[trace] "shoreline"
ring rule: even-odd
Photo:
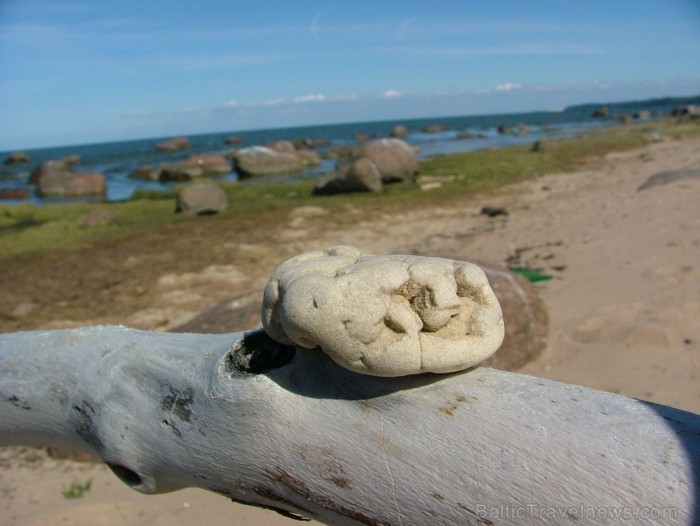
[[[29,183],[30,172],[45,161],[77,157],[80,161],[75,167],[76,172],[93,172],[103,174],[107,182],[104,202],[111,203],[130,199],[137,190],[168,192],[175,184],[132,178],[131,174],[146,166],[155,166],[182,161],[193,155],[218,155],[229,158],[235,148],[269,144],[282,140],[309,141],[316,144],[312,149],[323,157],[323,165],[308,168],[287,178],[292,181],[307,178],[317,179],[333,170],[333,160],[325,157],[328,149],[357,146],[359,141],[390,137],[395,126],[402,126],[408,134],[403,139],[413,146],[423,150],[420,157],[504,148],[520,144],[531,144],[540,139],[555,140],[589,132],[593,129],[609,127],[621,122],[652,123],[668,117],[675,106],[671,101],[634,101],[629,103],[605,105],[611,113],[602,118],[593,116],[596,105],[575,106],[561,111],[546,111],[406,119],[219,133],[200,134],[181,137],[189,146],[169,152],[157,151],[157,144],[167,138],[141,139],[27,150],[19,153],[30,154],[29,164],[0,165],[0,190],[25,191],[28,202],[38,205],[86,201],[82,198],[63,199],[38,197]],[[239,180],[233,166],[231,172],[220,177],[219,181],[230,182]],[[227,139],[233,136],[242,143],[228,144]],[[17,201],[5,199],[0,204],[11,204]],[[3,159],[14,152],[2,152]]]
[[[314,180],[281,182],[262,177],[243,182],[220,183],[229,197],[230,208],[218,215],[217,219],[239,220],[242,213],[249,215],[275,210],[286,210],[303,205],[336,207],[345,202],[366,207],[368,200],[380,206],[401,200],[426,201],[427,206],[462,195],[489,191],[503,185],[557,171],[574,170],[610,151],[627,149],[651,142],[654,135],[668,134],[669,138],[687,136],[700,132],[697,122],[687,120],[684,125],[671,119],[594,129],[575,137],[552,141],[557,150],[531,155],[529,139],[525,144],[496,149],[438,155],[420,160],[420,180],[437,190],[421,193],[403,185],[394,185],[377,194],[349,194],[331,197],[315,197],[311,195]],[[131,199],[125,201],[44,203],[38,206],[30,202],[0,203],[0,259],[25,252],[39,252],[139,234],[143,231],[195,221],[203,222],[201,218],[187,218],[171,214],[180,184],[173,184],[170,190],[140,191]],[[120,219],[108,228],[99,227],[85,228],[79,224],[89,211],[107,209]]]

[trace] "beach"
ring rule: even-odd
[[[225,306],[242,316],[226,325],[236,329],[253,328],[260,320],[247,308],[257,305],[268,275],[281,262],[297,253],[340,245],[352,245],[374,254],[406,253],[500,264],[515,260],[553,277],[534,285],[546,304],[550,319],[548,344],[545,352],[518,372],[621,394],[700,413],[700,189],[700,178],[685,178],[639,190],[654,174],[700,168],[700,138],[662,138],[640,148],[582,160],[576,171],[551,174],[478,195],[457,197],[443,204],[373,209],[346,201],[342,214],[330,213],[323,202],[274,214],[274,230],[267,224],[238,224],[236,230],[204,224],[185,238],[174,237],[172,229],[149,237],[154,252],[134,250],[135,245],[106,248],[64,254],[66,267],[83,259],[104,270],[74,279],[77,300],[61,302],[58,291],[52,308],[21,306],[40,300],[22,298],[28,289],[19,284],[8,292],[16,316],[4,322],[4,330],[60,328],[107,323],[160,331],[182,329],[207,310],[212,330],[221,322],[215,315]],[[155,497],[143,496],[127,488],[102,465],[51,459],[38,449],[0,449],[0,522],[6,525],[96,524],[111,525],[182,524],[272,525],[293,523],[273,512],[246,507],[201,490],[188,490]],[[97,276],[111,275],[111,311],[106,307],[90,308],[85,297],[105,286]],[[62,491],[75,481],[92,483],[81,498],[66,499]],[[487,205],[504,207],[509,214],[489,218],[480,211]],[[178,250],[198,251],[202,257],[178,265]],[[34,277],[46,280],[46,294],[51,298],[50,275],[40,277],[35,267]],[[21,282],[33,277],[14,269],[12,279]],[[215,247],[206,243],[213,231],[220,237]],[[199,318],[198,326],[206,328],[207,320]]]

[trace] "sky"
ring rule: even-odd
[[[425,1],[351,0],[182,0],[0,0],[0,150],[16,149],[319,124],[562,109],[568,105],[700,94],[700,0],[453,0]]]

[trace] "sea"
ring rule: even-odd
[[[507,147],[513,145],[532,143],[537,140],[568,137],[593,129],[617,124],[621,115],[633,116],[644,110],[651,113],[651,119],[670,114],[679,104],[679,99],[658,99],[649,101],[606,104],[611,114],[606,118],[593,117],[594,110],[602,104],[573,106],[559,111],[407,119],[257,130],[233,130],[224,132],[187,136],[191,145],[188,149],[170,153],[159,152],[155,147],[157,143],[175,136],[81,145],[24,150],[30,158],[30,163],[22,165],[0,165],[0,189],[23,189],[30,195],[29,201],[35,204],[73,202],[77,199],[39,198],[29,183],[30,171],[43,162],[73,155],[79,155],[82,161],[73,168],[77,172],[86,171],[103,173],[107,180],[107,201],[128,200],[138,188],[167,191],[173,183],[163,183],[130,178],[129,174],[139,166],[161,164],[185,159],[194,154],[207,153],[224,154],[236,147],[263,145],[278,141],[308,139],[325,143],[317,149],[321,155],[330,148],[355,144],[359,134],[370,139],[388,137],[395,126],[400,124],[406,127],[409,133],[403,140],[418,147],[419,159],[437,155]],[[335,160],[328,159],[298,175],[273,179],[266,177],[261,180],[295,181],[301,178],[318,179],[335,170]],[[499,126],[519,126],[526,125],[528,131],[526,135],[499,133]],[[243,142],[234,146],[225,143],[225,139],[231,136],[241,137]],[[443,130],[436,133],[426,133],[427,126],[439,124]],[[220,179],[230,181],[237,181],[237,174],[233,172]],[[240,181],[240,184],[254,184],[262,179]],[[12,152],[0,152],[0,160],[5,158]],[[3,204],[28,201],[2,200]],[[463,138],[466,133],[471,138]]]

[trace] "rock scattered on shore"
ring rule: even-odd
[[[226,175],[232,171],[231,165],[227,159],[220,155],[204,154],[194,155],[184,161],[162,165],[158,177],[161,182],[178,181],[188,181],[196,178]]]
[[[669,184],[678,181],[695,179],[700,180],[700,168],[689,168],[691,167],[677,170],[661,172],[650,177],[641,185],[636,189],[639,191],[647,189],[656,186]]]
[[[382,183],[387,184],[396,182],[415,181],[418,173],[418,162],[414,149],[404,141],[396,138],[391,138],[387,139],[380,139],[369,142],[362,149],[361,154],[375,164],[381,174]]]
[[[380,192],[383,188],[381,174],[375,163],[366,158],[361,158],[352,163],[351,165],[326,178],[318,183],[314,189],[313,195],[332,195],[342,193],[365,192]]]
[[[529,128],[523,123],[516,125],[510,124],[502,124],[498,126],[497,130],[498,134],[504,135],[508,135],[525,136],[529,134]]]
[[[25,200],[29,198],[29,194],[26,190],[18,188],[10,188],[6,189],[0,189],[0,200]]]
[[[59,159],[62,162],[70,166],[71,165],[79,164],[82,162],[82,158],[80,155],[76,154],[72,154]]]
[[[235,168],[241,178],[269,175],[277,175],[299,173],[309,166],[315,166],[321,164],[321,159],[317,152],[304,148],[299,149],[290,141],[279,141],[265,146],[255,146],[241,149],[235,152],[234,157]]]
[[[220,186],[210,182],[203,182],[190,185],[182,189],[178,195],[176,206],[176,213],[184,212],[199,215],[209,215],[218,213],[224,210],[228,207],[228,198],[226,193]]]
[[[181,150],[186,149],[190,147],[190,143],[188,139],[184,137],[179,137],[157,143],[155,147],[157,150],[165,152],[172,152]]]
[[[404,138],[408,136],[408,132],[407,128],[403,125],[396,125],[392,130],[390,135],[394,138]]]
[[[254,146],[238,150],[234,156],[235,168],[241,178],[271,175],[278,175],[296,173],[302,172],[306,165],[300,158],[291,153],[281,152],[275,149],[263,146]]]
[[[29,182],[36,187],[36,192],[40,197],[63,196],[67,197],[84,196],[104,196],[106,192],[106,179],[104,175],[96,172],[74,172],[71,165],[63,161],[46,161],[32,171]]]
[[[3,164],[7,165],[20,164],[28,164],[30,161],[29,155],[24,152],[13,152],[4,159]]]
[[[330,144],[330,140],[326,139],[319,139],[304,138],[293,141],[294,146],[298,150],[313,149]]]
[[[682,117],[696,118],[700,117],[700,105],[687,105],[689,106],[684,106],[673,109],[671,115],[675,117]]]
[[[447,130],[447,127],[441,124],[432,124],[428,125],[423,129],[424,133],[428,133],[430,134],[443,132]]]
[[[314,189],[314,195],[327,195],[339,193],[358,192],[377,192],[383,190],[383,185],[400,182],[416,182],[418,174],[418,163],[415,150],[405,141],[395,138],[385,138],[371,141],[358,147],[345,147],[341,150],[337,149],[333,152],[341,161],[336,172],[319,182]]]
[[[510,214],[507,209],[501,206],[493,205],[486,205],[481,210],[481,214],[489,217],[506,216]]]
[[[102,225],[107,226],[115,225],[119,223],[119,219],[112,211],[105,208],[94,208],[81,219],[80,224],[81,227],[86,228]]]
[[[144,165],[137,168],[131,171],[128,178],[135,179],[140,179],[145,180],[158,181],[160,175],[161,167],[157,166],[148,165]]]
[[[491,285],[501,306],[505,327],[505,334],[504,341],[499,350],[481,365],[506,370],[516,370],[539,356],[546,347],[549,325],[549,316],[545,305],[535,288],[524,279],[513,272],[488,264],[478,264],[486,274]]]
[[[128,178],[166,182],[177,181],[189,181],[196,178],[226,175],[232,171],[231,163],[223,156],[211,154],[200,154],[193,155],[187,159],[182,161],[154,166],[148,165],[142,166],[134,170],[130,174]]]
[[[321,164],[321,159],[317,152],[302,146],[302,148],[290,141],[283,140],[267,145],[267,147],[272,149],[281,153],[287,153],[296,156],[306,166],[316,166]]]

